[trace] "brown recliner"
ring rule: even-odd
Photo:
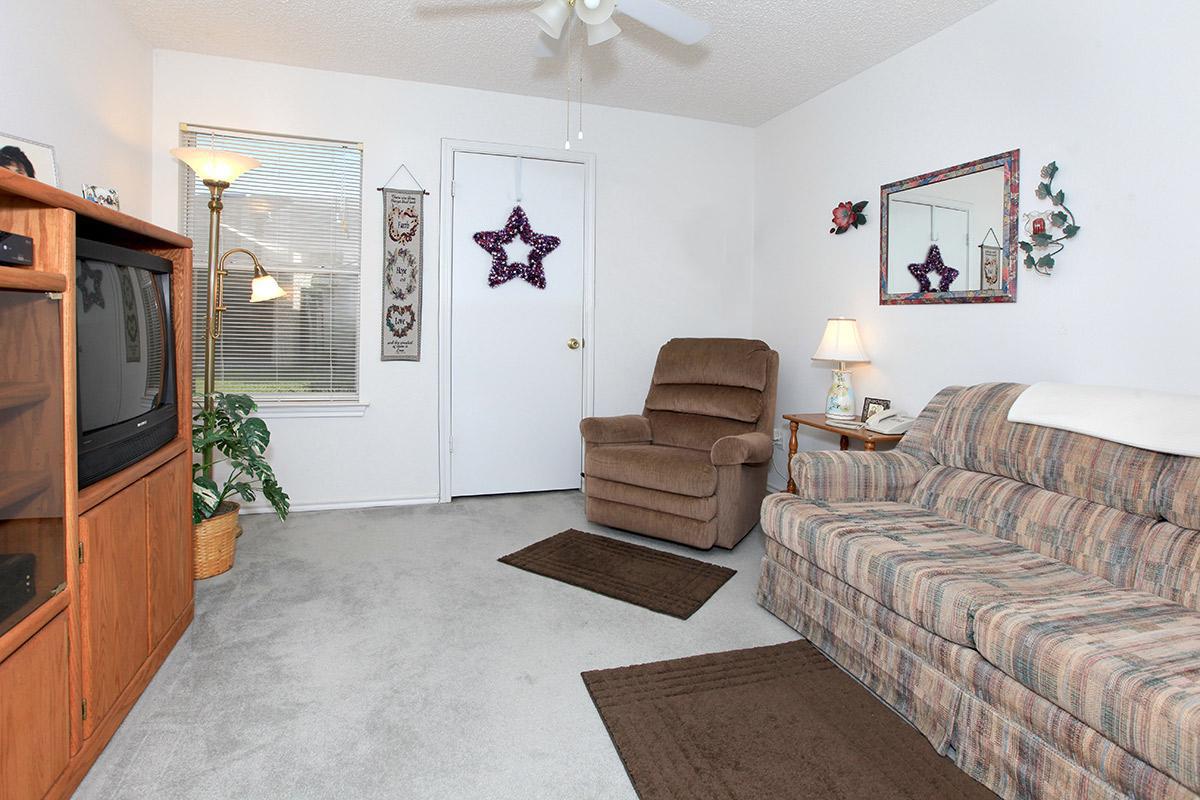
[[[586,514],[589,521],[706,549],[716,545],[732,549],[757,523],[773,452],[772,427],[775,410],[779,355],[762,341],[739,339],[673,339],[661,347],[642,415],[582,419],[580,429],[585,442]]]

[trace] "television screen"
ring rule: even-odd
[[[158,275],[147,270],[106,261],[82,258],[77,261],[77,330],[79,401],[78,410],[80,431],[87,432],[129,420],[152,411],[164,402],[166,367],[166,328],[165,301]]]
[[[77,242],[76,286],[77,380],[77,411],[80,436],[81,486],[128,464],[169,441],[175,433],[173,341],[171,333],[170,284],[171,262],[153,255],[83,240]]]

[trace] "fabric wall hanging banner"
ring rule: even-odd
[[[423,271],[423,190],[404,190],[383,188],[384,227],[383,310],[381,359],[385,361],[420,361],[421,310]]]
[[[482,231],[474,234],[474,241],[493,257],[488,279],[489,286],[495,288],[519,277],[538,289],[545,289],[547,283],[542,260],[561,244],[559,237],[535,232],[523,208],[519,205],[513,209],[505,226],[498,231]],[[514,242],[518,237],[529,247],[528,263],[511,262],[504,246]]]

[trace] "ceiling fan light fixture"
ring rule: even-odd
[[[588,45],[592,46],[600,44],[609,40],[621,33],[621,28],[610,18],[598,24],[589,24],[587,27],[587,37]]]
[[[600,25],[611,20],[616,8],[616,0],[597,0],[593,3],[589,3],[588,0],[578,0],[574,6],[576,16],[583,22],[590,26]]]
[[[559,39],[562,34],[565,25],[570,15],[570,7],[565,0],[545,0],[540,6],[530,12],[538,21],[538,25],[544,33],[555,39]]]

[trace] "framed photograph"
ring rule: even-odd
[[[0,132],[0,167],[38,180],[56,187],[60,185],[54,149],[52,146]]]
[[[81,194],[84,199],[116,210],[120,210],[119,199],[119,194],[117,188],[112,188],[86,184],[81,187]]]
[[[888,410],[891,406],[891,401],[886,399],[870,398],[864,398],[860,420],[864,422],[881,411]]]

